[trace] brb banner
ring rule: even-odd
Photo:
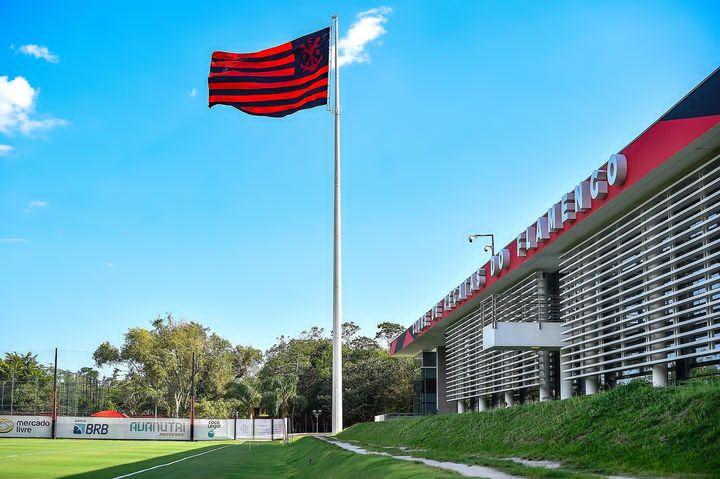
[[[57,422],[57,430],[56,434],[58,438],[89,439],[125,439],[168,440],[190,440],[190,419],[157,418],[128,418],[58,417]]]
[[[52,425],[51,418],[43,416],[0,416],[0,437],[20,437],[43,438],[50,438]]]

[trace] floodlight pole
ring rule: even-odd
[[[338,42],[338,16],[332,16],[333,34],[333,47],[332,51],[334,70],[334,106],[333,110],[334,118],[334,226],[333,249],[333,356],[332,379],[332,433],[336,434],[342,431],[343,427],[342,382],[342,277],[341,206],[341,171],[340,148],[340,110],[339,87]]]

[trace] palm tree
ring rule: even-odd
[[[268,393],[272,399],[273,410],[276,417],[280,415],[285,420],[288,416],[289,405],[297,398],[297,388],[298,378],[293,375],[284,377],[280,376],[273,378],[271,385],[271,389]],[[288,432],[285,426],[284,439],[287,444],[288,441]],[[287,421],[284,422],[287,426]]]
[[[276,416],[282,414],[281,417],[286,418],[288,415],[289,406],[297,396],[297,385],[298,379],[294,376],[290,376],[286,377],[276,377],[273,381],[273,386],[275,399],[274,403]]]
[[[244,377],[235,384],[236,394],[242,407],[247,413],[248,417],[252,420],[254,417],[255,409],[260,406],[263,398],[258,386],[257,380],[249,377]]]

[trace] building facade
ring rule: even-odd
[[[636,139],[567,191],[509,244],[494,253],[490,260],[447,294],[391,343],[391,354],[418,357],[424,375],[417,391],[417,412],[460,412],[590,394],[637,377],[645,377],[658,387],[690,377],[699,367],[716,367],[720,360],[720,73],[718,69]]]

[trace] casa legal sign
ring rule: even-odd
[[[612,154],[609,159],[605,169],[594,170],[589,179],[579,182],[573,190],[563,195],[560,200],[551,207],[531,225],[518,235],[515,242],[517,257],[525,257],[528,251],[536,250],[539,245],[549,240],[551,233],[560,232],[575,221],[577,213],[592,210],[592,201],[607,198],[609,188],[622,185],[627,178],[627,158],[622,154]],[[480,268],[447,295],[430,310],[418,319],[411,327],[412,334],[416,335],[434,321],[441,319],[444,312],[449,312],[457,305],[485,286],[486,280],[485,268]],[[511,266],[511,256],[509,248],[504,248],[491,258],[489,272],[491,276],[498,277],[505,270],[509,270]]]

